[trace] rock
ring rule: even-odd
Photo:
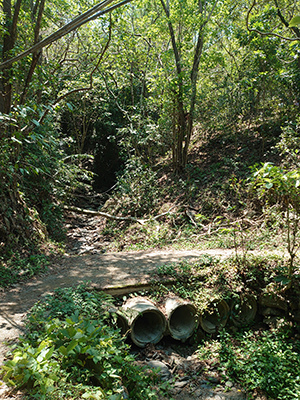
[[[146,363],[151,369],[155,369],[158,374],[160,375],[162,380],[165,381],[169,380],[172,376],[171,372],[170,372],[168,367],[162,362],[157,360],[152,360]]]
[[[174,383],[174,387],[178,389],[181,388],[185,387],[187,385],[188,381],[177,381]]]
[[[205,384],[201,384],[200,386],[202,391],[203,390],[209,390],[213,387],[209,384],[207,383]]]
[[[227,381],[225,384],[226,387],[231,388],[233,387],[233,383],[231,381]]]
[[[286,312],[287,310],[287,304],[286,300],[276,293],[266,293],[262,294],[259,300],[260,305],[265,307],[276,308],[282,310]]]

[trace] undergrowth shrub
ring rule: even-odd
[[[273,399],[284,400],[294,400],[300,398],[300,349],[299,342],[294,340],[293,333],[290,326],[283,321],[281,326],[275,329],[264,331],[259,330],[255,331],[250,330],[233,334],[226,331],[220,332],[219,338],[200,347],[198,355],[202,359],[206,359],[212,357],[219,357],[220,365],[220,370],[225,371],[227,375],[235,381],[237,381],[245,388],[250,391],[258,390],[262,391],[268,396]]]
[[[24,281],[41,272],[46,271],[49,264],[49,258],[42,254],[34,254],[26,256],[17,252],[12,255],[0,258],[0,287],[5,288],[17,283]]]
[[[157,183],[157,175],[150,167],[142,163],[140,159],[136,157],[132,157],[127,163],[123,172],[118,179],[116,196],[121,198],[122,213],[141,216],[152,211],[160,196],[161,189]]]
[[[156,392],[150,388],[155,382],[155,375],[146,375],[143,370],[135,364],[134,358],[129,352],[129,346],[125,344],[124,339],[111,321],[111,314],[109,310],[112,303],[112,298],[102,293],[89,292],[84,284],[76,288],[59,289],[52,295],[47,296],[45,301],[36,304],[28,317],[26,325],[27,330],[25,336],[20,338],[19,342],[12,351],[11,357],[4,365],[0,371],[0,375],[7,384],[25,390],[31,397],[48,400],[65,398],[80,399],[98,399],[121,400],[125,398],[136,400],[157,399]]]

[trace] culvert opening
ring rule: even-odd
[[[159,342],[163,336],[165,329],[165,320],[163,316],[158,312],[154,310],[149,310],[139,315],[133,322],[131,328],[131,337],[133,342],[137,345],[142,347],[149,343],[155,344]]]
[[[205,313],[202,318],[203,318],[203,324],[206,329],[206,331],[211,331],[216,329],[220,322],[220,318],[217,312],[212,312],[214,313]]]
[[[179,305],[172,313],[169,318],[169,328],[170,334],[174,339],[183,340],[188,339],[193,333],[196,327],[196,317],[195,319],[196,312],[195,308],[189,304],[185,304],[183,305]]]
[[[202,317],[201,318],[201,325],[204,331],[208,333],[215,333],[217,329],[217,328],[224,327],[226,324],[229,314],[229,307],[225,301],[221,300],[218,304],[213,303],[209,306],[207,311],[203,313]]]
[[[235,326],[239,327],[245,325],[252,323],[255,319],[257,311],[257,303],[255,297],[250,295],[250,296],[241,297],[240,299],[235,301],[231,309],[231,318]]]

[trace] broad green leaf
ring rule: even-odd
[[[38,128],[40,125],[40,124],[37,120],[33,119],[32,121]]]
[[[67,353],[71,352],[77,345],[78,344],[77,340],[72,340],[69,344],[66,349]]]
[[[73,111],[73,107],[71,103],[66,103],[67,106],[70,111]]]
[[[93,393],[92,392],[88,392],[84,393],[81,397],[84,399],[88,399],[99,400],[104,398],[104,392],[100,390],[96,390],[98,391]],[[116,399],[120,400],[121,398],[119,394],[117,398]]]
[[[45,341],[45,340],[41,342],[37,349],[37,353],[40,353],[47,345],[48,344],[47,341]]]
[[[298,15],[296,16],[294,16],[290,22],[289,25],[289,27],[295,27],[299,25],[300,25],[300,16]]]
[[[60,353],[64,355],[65,356],[67,356],[68,352],[67,354],[67,350],[65,346],[61,346],[59,349]]]
[[[284,285],[288,285],[290,283],[290,279],[287,277],[283,275],[279,275],[274,278],[275,282],[276,282],[280,283]]]
[[[115,395],[111,395],[109,398],[109,400],[121,400],[123,397],[119,394],[113,394]]]
[[[45,360],[49,360],[51,357],[54,351],[55,347],[56,346],[52,346],[46,353],[44,358]]]
[[[74,337],[74,339],[80,339],[85,336],[84,335],[82,332],[83,331],[77,331],[77,332]]]
[[[73,338],[77,331],[72,325],[71,327],[70,327],[67,329],[69,337],[72,338]]]
[[[39,363],[43,361],[48,360],[51,356],[54,350],[54,346],[49,349],[50,348],[45,348],[42,350],[37,358],[37,360]]]
[[[54,323],[52,324],[46,325],[46,331],[49,335],[55,328],[56,330],[57,325]]]

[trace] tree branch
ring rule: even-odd
[[[279,8],[278,1],[276,0],[274,0],[275,5],[277,9],[277,14],[280,19],[284,25],[288,28],[289,28],[289,24],[286,20],[281,11]],[[298,38],[299,36],[300,38],[300,31],[298,27],[291,27],[291,28]]]
[[[91,72],[90,75],[90,83],[88,87],[78,88],[72,90],[58,97],[52,105],[52,107],[68,96],[75,93],[82,91],[87,91],[92,89],[93,85],[93,75],[94,73],[97,69],[99,65],[102,60],[104,55],[108,48],[109,44],[111,40],[111,18],[110,16],[109,35],[108,39],[103,49],[95,66]],[[47,108],[44,112],[39,121],[40,125],[42,123],[48,113],[50,109],[51,108]]]
[[[64,210],[83,214],[95,216],[101,216],[105,218],[120,221],[129,221],[138,223],[142,225],[146,222],[154,219],[155,220],[170,213],[173,208],[175,208],[175,206],[171,207],[168,211],[158,215],[152,218],[142,219],[140,219],[132,217],[122,217],[114,216],[110,214],[99,211],[96,211],[84,209],[72,206],[63,206]]]
[[[112,6],[105,10],[102,10],[107,6],[115,0],[104,0],[84,13],[80,15],[72,21],[66,25],[36,44],[30,48],[22,52],[16,56],[0,64],[0,71],[9,67],[15,62],[23,58],[32,53],[36,52],[46,46],[56,41],[67,34],[83,25],[84,24],[105,14],[132,1],[133,0],[124,0]]]
[[[248,31],[257,33],[262,36],[272,36],[277,37],[283,40],[290,41],[300,41],[300,37],[298,37],[298,36],[294,38],[286,37],[276,33],[272,32],[263,32],[259,30],[254,28],[250,28],[249,23],[250,14],[256,5],[256,0],[253,0],[253,2],[251,6],[247,12],[246,19],[246,26]]]

